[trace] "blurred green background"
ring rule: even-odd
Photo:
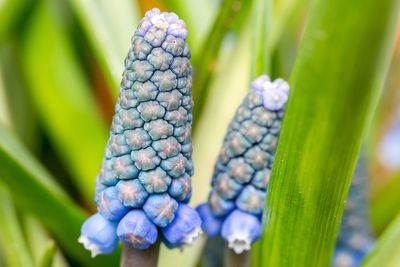
[[[196,171],[193,180],[193,206],[206,199],[213,168],[227,126],[235,110],[248,90],[254,54],[254,41],[261,38],[254,35],[254,1],[250,0],[176,0],[145,1],[125,0],[112,1],[106,0],[0,0],[0,266],[117,266],[118,252],[109,257],[100,256],[94,261],[77,241],[81,224],[87,216],[95,211],[93,196],[95,178],[100,166],[121,78],[124,58],[130,46],[130,38],[144,13],[153,6],[165,11],[173,11],[186,21],[189,32],[188,41],[191,49],[194,74],[193,94],[195,103],[194,120],[194,162]],[[371,219],[377,237],[400,210],[400,168],[388,166],[380,160],[378,151],[381,139],[395,120],[399,124],[400,86],[400,32],[399,30],[383,95],[366,140],[371,186]],[[310,0],[276,0],[268,15],[274,26],[267,36],[269,46],[265,49],[269,64],[269,74],[274,78],[281,77],[289,79],[309,9]],[[181,266],[193,266],[200,261],[203,241],[182,252],[161,250],[160,266],[176,266],[172,260],[179,260]]]

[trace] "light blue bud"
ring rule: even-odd
[[[161,164],[162,169],[164,169],[171,176],[177,178],[181,176],[185,173],[186,168],[187,160],[183,155],[180,154],[176,156],[162,161]]]
[[[143,129],[139,128],[139,129],[125,131],[125,134],[126,142],[130,147],[131,150],[135,150],[142,149],[148,147],[151,143],[151,139],[149,134]]]
[[[202,203],[204,204],[199,205],[196,209],[202,221],[202,229],[208,236],[213,237],[219,235],[219,234],[221,230],[223,220],[220,218],[216,217],[210,208],[210,206],[206,203]]]
[[[265,191],[262,191],[257,189],[253,186],[252,185],[248,185],[244,187],[239,196],[236,200],[236,206],[240,209],[247,212],[257,215],[261,214],[263,210],[265,201],[266,194]]]
[[[138,174],[138,169],[134,164],[132,160],[130,155],[123,155],[125,156],[118,157],[114,157],[113,160],[113,170],[116,176],[120,179],[132,179],[137,178]]]
[[[155,69],[163,71],[167,70],[169,68],[173,61],[173,56],[169,53],[163,50],[162,48],[158,47],[159,48],[154,48],[148,58],[149,62],[153,65]]]
[[[248,164],[245,162],[243,158],[233,158],[228,164],[228,171],[229,175],[239,183],[247,183],[251,180],[253,172],[254,172],[253,168]]]
[[[156,242],[158,236],[158,232],[156,227],[147,217],[142,210],[132,210],[122,218],[118,225],[117,232],[118,238],[123,242],[137,249],[141,250],[146,249],[150,246]]]
[[[215,189],[213,189],[210,194],[209,197],[208,202],[213,213],[217,216],[225,216],[235,208],[235,203],[232,201],[226,200],[221,197]]]
[[[135,166],[140,170],[147,171],[147,170],[151,170],[157,167],[160,163],[160,159],[157,155],[156,151],[151,147],[148,147],[148,148],[140,150],[132,151],[131,153],[131,157],[134,162]]]
[[[222,237],[228,242],[228,246],[235,251],[235,253],[239,254],[246,250],[250,250],[251,244],[260,238],[262,231],[260,222],[258,217],[245,212],[239,210],[235,210],[227,217],[223,224],[221,232]]]
[[[172,125],[165,121],[166,120],[158,120],[152,121],[146,124],[145,123],[144,128],[148,133],[151,136],[152,140],[158,140],[172,135],[174,129]]]
[[[114,221],[121,219],[128,211],[128,210],[121,202],[118,197],[118,192],[115,186],[109,187],[101,192],[99,196],[99,200],[96,204],[99,212],[103,217],[109,220]]]
[[[156,71],[151,78],[151,81],[157,86],[160,91],[170,91],[175,88],[176,88],[177,84],[177,79],[176,75],[170,70],[169,69],[165,71]]]
[[[178,207],[178,203],[166,193],[161,194],[154,194],[150,196],[144,204],[143,209],[149,219],[155,224],[160,227],[164,227],[171,223],[175,217],[175,213]]]
[[[181,146],[178,142],[175,137],[170,137],[168,138],[153,142],[152,148],[153,147],[157,152],[158,156],[162,159],[170,158],[171,157],[177,156],[181,150]]]
[[[162,229],[163,236],[165,241],[166,245],[171,248],[177,247],[183,245],[191,245],[199,236],[201,232],[201,220],[197,212],[192,208],[185,204],[180,203],[178,208],[174,219],[169,225]]]
[[[91,251],[91,256],[94,257],[99,254],[109,254],[113,252],[116,248],[118,244],[118,240],[116,232],[117,224],[113,222],[107,220],[98,213],[96,213],[87,219],[83,224],[81,230],[81,234],[78,240],[80,244],[81,242],[87,250]]]
[[[135,179],[131,180],[123,180],[119,182],[116,186],[118,192],[118,196],[119,200],[123,203],[123,205],[127,207],[138,208],[142,207],[146,200],[149,194],[148,193],[138,179]]]
[[[188,201],[191,195],[191,185],[190,176],[186,174],[185,173],[182,177],[173,179],[170,186],[168,190],[168,193],[179,202],[184,202]]]
[[[137,81],[136,80],[133,84],[131,92],[136,96],[137,101],[142,102],[153,100],[157,97],[158,91],[156,86],[150,81],[148,81],[144,83]]]
[[[147,101],[149,102],[144,102],[140,104],[139,103],[138,110],[140,113],[141,118],[146,122],[157,119],[162,119],[165,113],[165,108],[160,105],[157,101]]]
[[[171,183],[171,179],[167,174],[165,171],[158,167],[155,170],[146,172],[141,172],[139,175],[139,179],[141,183],[144,187],[148,193],[152,194],[153,193],[162,193],[167,191],[169,186]]]

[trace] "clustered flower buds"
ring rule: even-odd
[[[369,220],[367,189],[367,182],[364,163],[362,159],[360,159],[351,184],[343,215],[339,233],[337,238],[335,251],[332,263],[332,267],[356,267],[370,250],[374,242],[371,232]]]
[[[289,90],[289,84],[280,78],[272,82],[267,75],[262,75],[252,83],[252,89],[239,107],[229,127],[215,167],[212,183],[212,190],[209,195],[208,202],[199,206],[197,209],[202,219],[202,227],[204,232],[211,236],[221,235],[228,242],[228,246],[238,254],[250,249],[250,245],[261,236],[261,218],[265,202],[266,192],[278,139],[280,133],[285,104],[288,98]]]
[[[193,101],[191,92],[192,80],[191,75],[190,52],[186,42],[187,32],[184,22],[173,13],[160,12],[157,8],[146,13],[132,39],[132,46],[125,61],[125,68],[110,134],[100,172],[97,178],[95,197],[98,213],[89,218],[82,227],[80,242],[95,255],[99,253],[107,254],[114,250],[119,240],[137,249],[145,249],[156,242],[160,234],[167,245],[173,247],[192,243],[200,233],[200,218],[196,211],[187,205],[191,195],[191,177],[193,173],[191,131]]]

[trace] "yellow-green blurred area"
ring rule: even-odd
[[[91,260],[88,253],[77,242],[81,222],[95,210],[93,198],[94,182],[100,166],[122,74],[124,58],[130,46],[130,39],[144,13],[154,7],[177,13],[186,22],[189,32],[188,41],[191,49],[194,78],[193,87],[195,106],[193,150],[194,168],[192,205],[196,205],[207,198],[214,164],[227,126],[237,107],[249,88],[254,40],[252,0],[164,0],[154,1],[140,0],[0,0],[0,266],[114,266],[119,254],[108,257],[101,256],[95,261]],[[384,91],[365,143],[369,158],[369,175],[371,183],[371,218],[376,234],[380,234],[400,210],[400,168],[382,162],[380,145],[385,133],[400,123],[400,35],[398,35]],[[275,0],[271,8],[270,19],[273,26],[267,35],[269,68],[271,77],[289,78],[310,6],[309,0]],[[203,239],[196,246],[180,251],[168,251],[162,247],[159,266],[195,266],[199,260]]]

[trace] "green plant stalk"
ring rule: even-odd
[[[372,198],[371,215],[371,219],[373,228],[376,233],[381,233],[385,228],[394,218],[400,211],[399,202],[400,204],[400,173],[391,178],[387,185],[386,185],[373,194]]]
[[[11,193],[15,204],[22,210],[27,211],[35,215],[52,234],[60,246],[71,259],[74,259],[83,266],[117,266],[119,256],[117,252],[113,256],[101,257],[92,260],[88,252],[83,249],[77,242],[80,232],[80,227],[87,216],[66,194],[55,182],[54,178],[50,176],[47,172],[24,148],[6,129],[0,126],[0,176],[5,184],[12,189]]]
[[[103,72],[108,83],[108,87],[112,96],[116,98],[118,93],[117,89],[120,83],[121,77],[123,70],[123,61],[129,48],[130,38],[134,30],[134,26],[139,22],[139,13],[136,1],[126,0],[120,0],[117,5],[111,1],[105,0],[98,1],[96,0],[83,1],[77,0],[69,0],[80,22]]]
[[[199,116],[204,108],[206,101],[207,101],[210,89],[209,86],[212,78],[216,71],[216,68],[218,64],[218,55],[225,36],[234,22],[236,17],[243,15],[242,12],[246,12],[251,8],[247,8],[252,4],[251,0],[243,1],[245,0],[225,0],[221,7],[214,23],[202,46],[199,56],[194,56],[193,60],[195,68],[193,97],[195,105],[193,112],[194,121],[193,122],[193,129],[196,129]]]
[[[372,250],[359,266],[362,267],[373,267],[377,266],[382,267],[395,267],[399,265],[400,259],[400,252],[399,254],[400,246],[400,213],[399,213],[384,233],[379,239],[375,245]]]
[[[18,219],[17,214],[8,192],[2,183],[0,185],[0,242],[2,242],[5,254],[5,260],[8,267],[21,267],[19,266],[33,267],[34,263],[29,252],[27,245],[25,241],[21,227]]]
[[[314,1],[314,3],[297,58],[291,80],[291,92],[269,187],[265,215],[265,227],[261,243],[260,266],[329,266],[335,241],[352,175],[354,170],[364,131],[369,123],[380,93],[384,76],[387,70],[399,4],[399,0],[357,0],[353,1],[339,0]],[[380,16],[375,16],[378,9]]]
[[[272,7],[273,1],[269,0],[255,0],[253,7],[254,24],[253,29],[253,41],[254,45],[252,53],[251,81],[262,74],[268,74],[269,76],[271,65],[271,48],[269,38],[271,32],[271,28],[272,20],[271,22]]]
[[[88,206],[93,205],[92,199],[94,188],[95,178],[99,170],[104,148],[107,138],[107,131],[97,106],[90,92],[90,88],[79,65],[67,35],[49,1],[41,1],[31,19],[29,26],[27,30],[21,51],[22,68],[29,83],[27,87],[30,91],[35,107],[49,137],[61,159],[72,175],[73,181]]]

